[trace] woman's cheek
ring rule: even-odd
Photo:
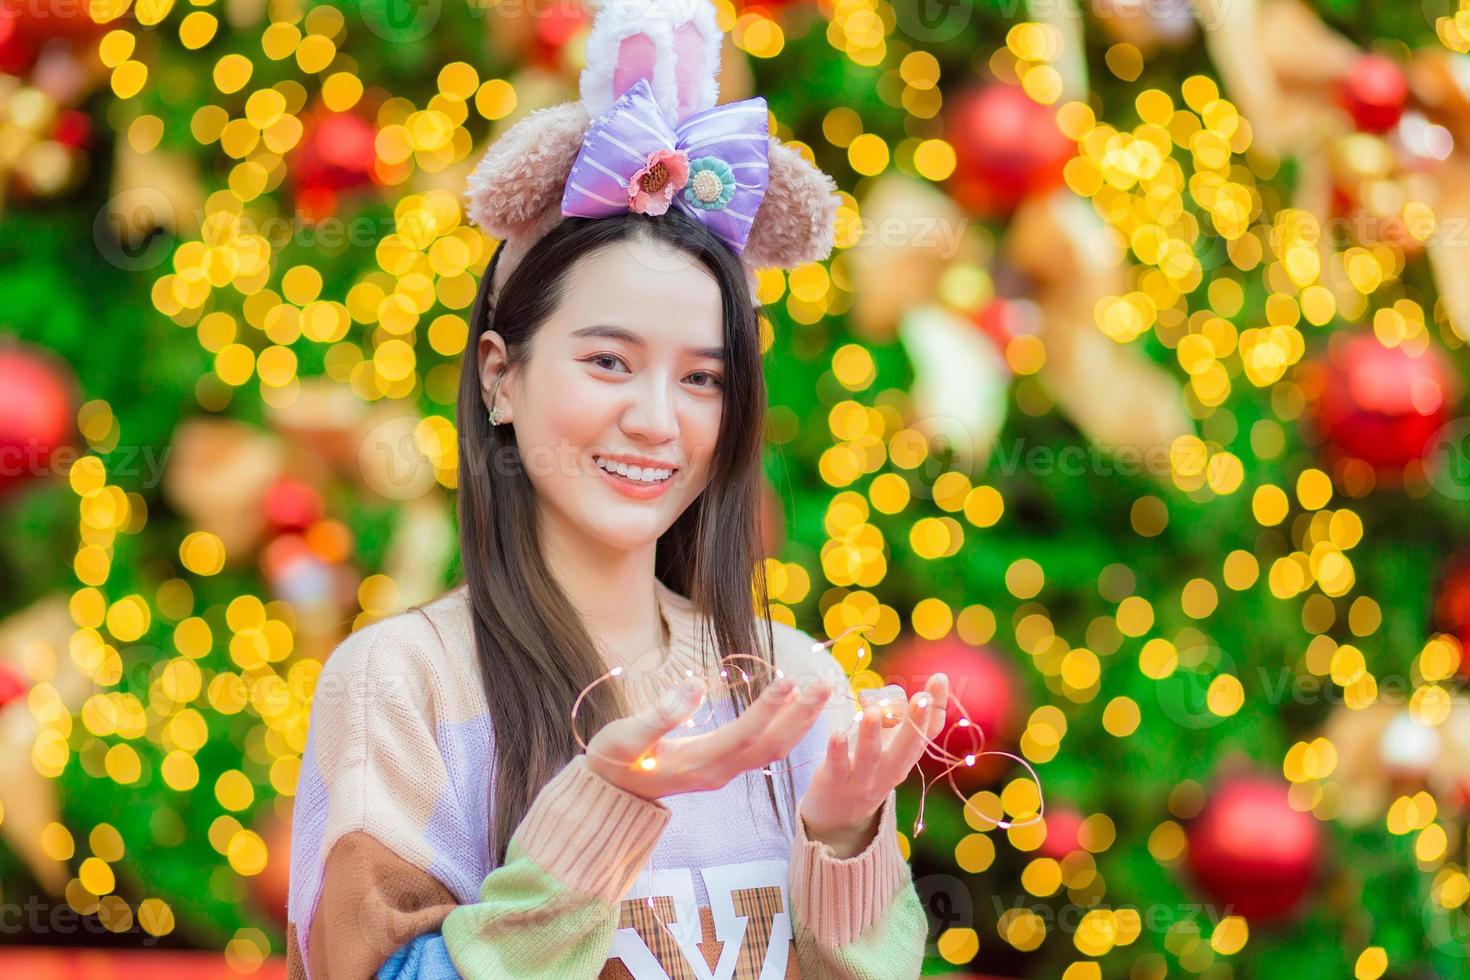
[[[584,372],[564,372],[551,378],[547,383],[546,411],[555,435],[570,442],[574,449],[586,449],[588,444],[601,437],[607,426],[605,416],[609,398],[607,386],[587,377]]]
[[[721,416],[720,407],[716,406],[702,406],[688,418],[684,428],[684,449],[686,456],[692,463],[691,469],[695,477],[688,496],[691,500],[701,492],[707,484],[718,438]]]

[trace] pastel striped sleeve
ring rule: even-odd
[[[929,925],[913,881],[911,869],[899,850],[895,814],[896,794],[892,790],[880,811],[878,830],[866,849],[851,858],[838,858],[830,846],[807,837],[804,822],[798,817],[790,864],[790,891],[795,949],[803,980],[887,980],[920,976]]]
[[[485,876],[478,903],[462,905],[450,911],[442,926],[445,945],[456,970],[468,980],[505,980],[594,980],[605,967],[619,923],[620,900],[648,860],[672,813],[666,805],[627,793],[593,773],[579,754],[543,787],[508,843],[505,862]]]
[[[433,660],[433,639],[419,617],[397,617],[368,626],[346,638],[329,657],[316,684],[294,807],[288,920],[287,973],[292,980],[361,980],[371,976],[405,943],[438,929],[446,914],[467,894],[460,882],[476,836],[434,731],[443,706],[443,681]]]

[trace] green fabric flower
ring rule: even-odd
[[[732,168],[724,161],[718,158],[705,156],[689,161],[689,177],[682,193],[685,199],[690,205],[711,211],[723,209],[733,198],[736,188],[736,182]]]

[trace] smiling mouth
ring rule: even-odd
[[[594,454],[592,458],[595,465],[612,475],[616,476],[636,485],[655,486],[667,482],[678,471],[678,467],[643,467],[621,463],[617,463]]]

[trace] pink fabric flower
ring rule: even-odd
[[[674,193],[683,188],[687,182],[689,173],[689,163],[687,155],[683,150],[658,149],[649,154],[646,165],[634,173],[628,183],[629,208],[633,211],[651,215],[662,215],[668,210]]]

